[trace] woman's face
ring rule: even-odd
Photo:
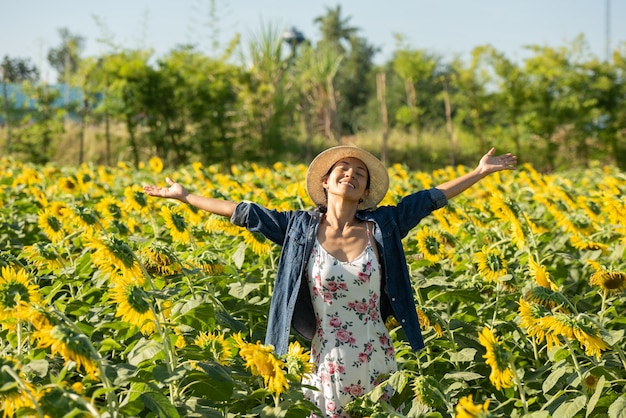
[[[340,160],[333,165],[329,172],[323,179],[322,185],[326,190],[329,201],[332,197],[331,196],[339,197],[358,203],[360,199],[365,199],[369,193],[369,174],[366,166],[361,160],[351,157]]]

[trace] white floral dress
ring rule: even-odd
[[[371,244],[369,228],[367,228],[368,245],[361,255],[349,262],[340,261],[326,251],[316,239],[307,267],[309,286],[316,318],[316,332],[312,340],[311,359],[315,366],[314,372],[302,382],[315,387],[319,390],[305,390],[306,397],[318,406],[326,417],[349,417],[344,411],[344,406],[353,399],[371,390],[381,381],[381,377],[397,370],[393,345],[380,313],[380,292],[381,286],[379,265]]]

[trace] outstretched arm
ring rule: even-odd
[[[491,148],[481,159],[478,165],[473,171],[462,176],[444,183],[435,187],[443,192],[447,199],[450,199],[466,190],[483,178],[492,173],[503,170],[514,170],[517,164],[517,157],[509,153],[498,156],[494,156],[495,152],[495,148]]]
[[[202,210],[222,216],[231,217],[237,204],[238,203],[226,200],[212,198],[191,194],[180,184],[175,182],[168,177],[166,181],[169,187],[160,187],[153,185],[145,185],[143,188],[145,193],[151,196],[175,199],[185,203],[190,204]]]

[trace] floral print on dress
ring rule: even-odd
[[[368,245],[360,256],[350,262],[342,262],[330,254],[316,241],[307,265],[307,276],[316,318],[316,328],[311,347],[311,358],[316,370],[302,382],[318,389],[305,389],[305,395],[323,411],[324,417],[339,418],[348,416],[344,410],[345,404],[371,390],[397,368],[393,345],[380,314],[380,269],[371,242],[368,228]]]

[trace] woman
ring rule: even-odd
[[[387,170],[377,158],[364,150],[351,146],[338,146],[322,152],[310,164],[306,177],[306,188],[310,198],[318,206],[317,210],[280,212],[247,202],[238,203],[191,194],[167,177],[168,187],[144,186],[148,195],[176,199],[212,213],[229,217],[233,223],[263,235],[282,247],[270,309],[265,343],[273,345],[277,354],[283,354],[287,351],[290,327],[311,341],[311,358],[315,365],[315,372],[306,383],[316,387],[318,391],[306,391],[307,396],[329,417],[346,416],[343,408],[349,401],[373,388],[381,377],[396,370],[395,353],[384,322],[392,313],[402,326],[413,349],[418,350],[424,347],[401,240],[423,218],[489,174],[501,170],[514,169],[518,159],[509,153],[496,157],[494,147],[482,157],[477,167],[471,172],[433,188],[416,192],[405,197],[395,206],[376,207],[386,194],[389,182]]]

